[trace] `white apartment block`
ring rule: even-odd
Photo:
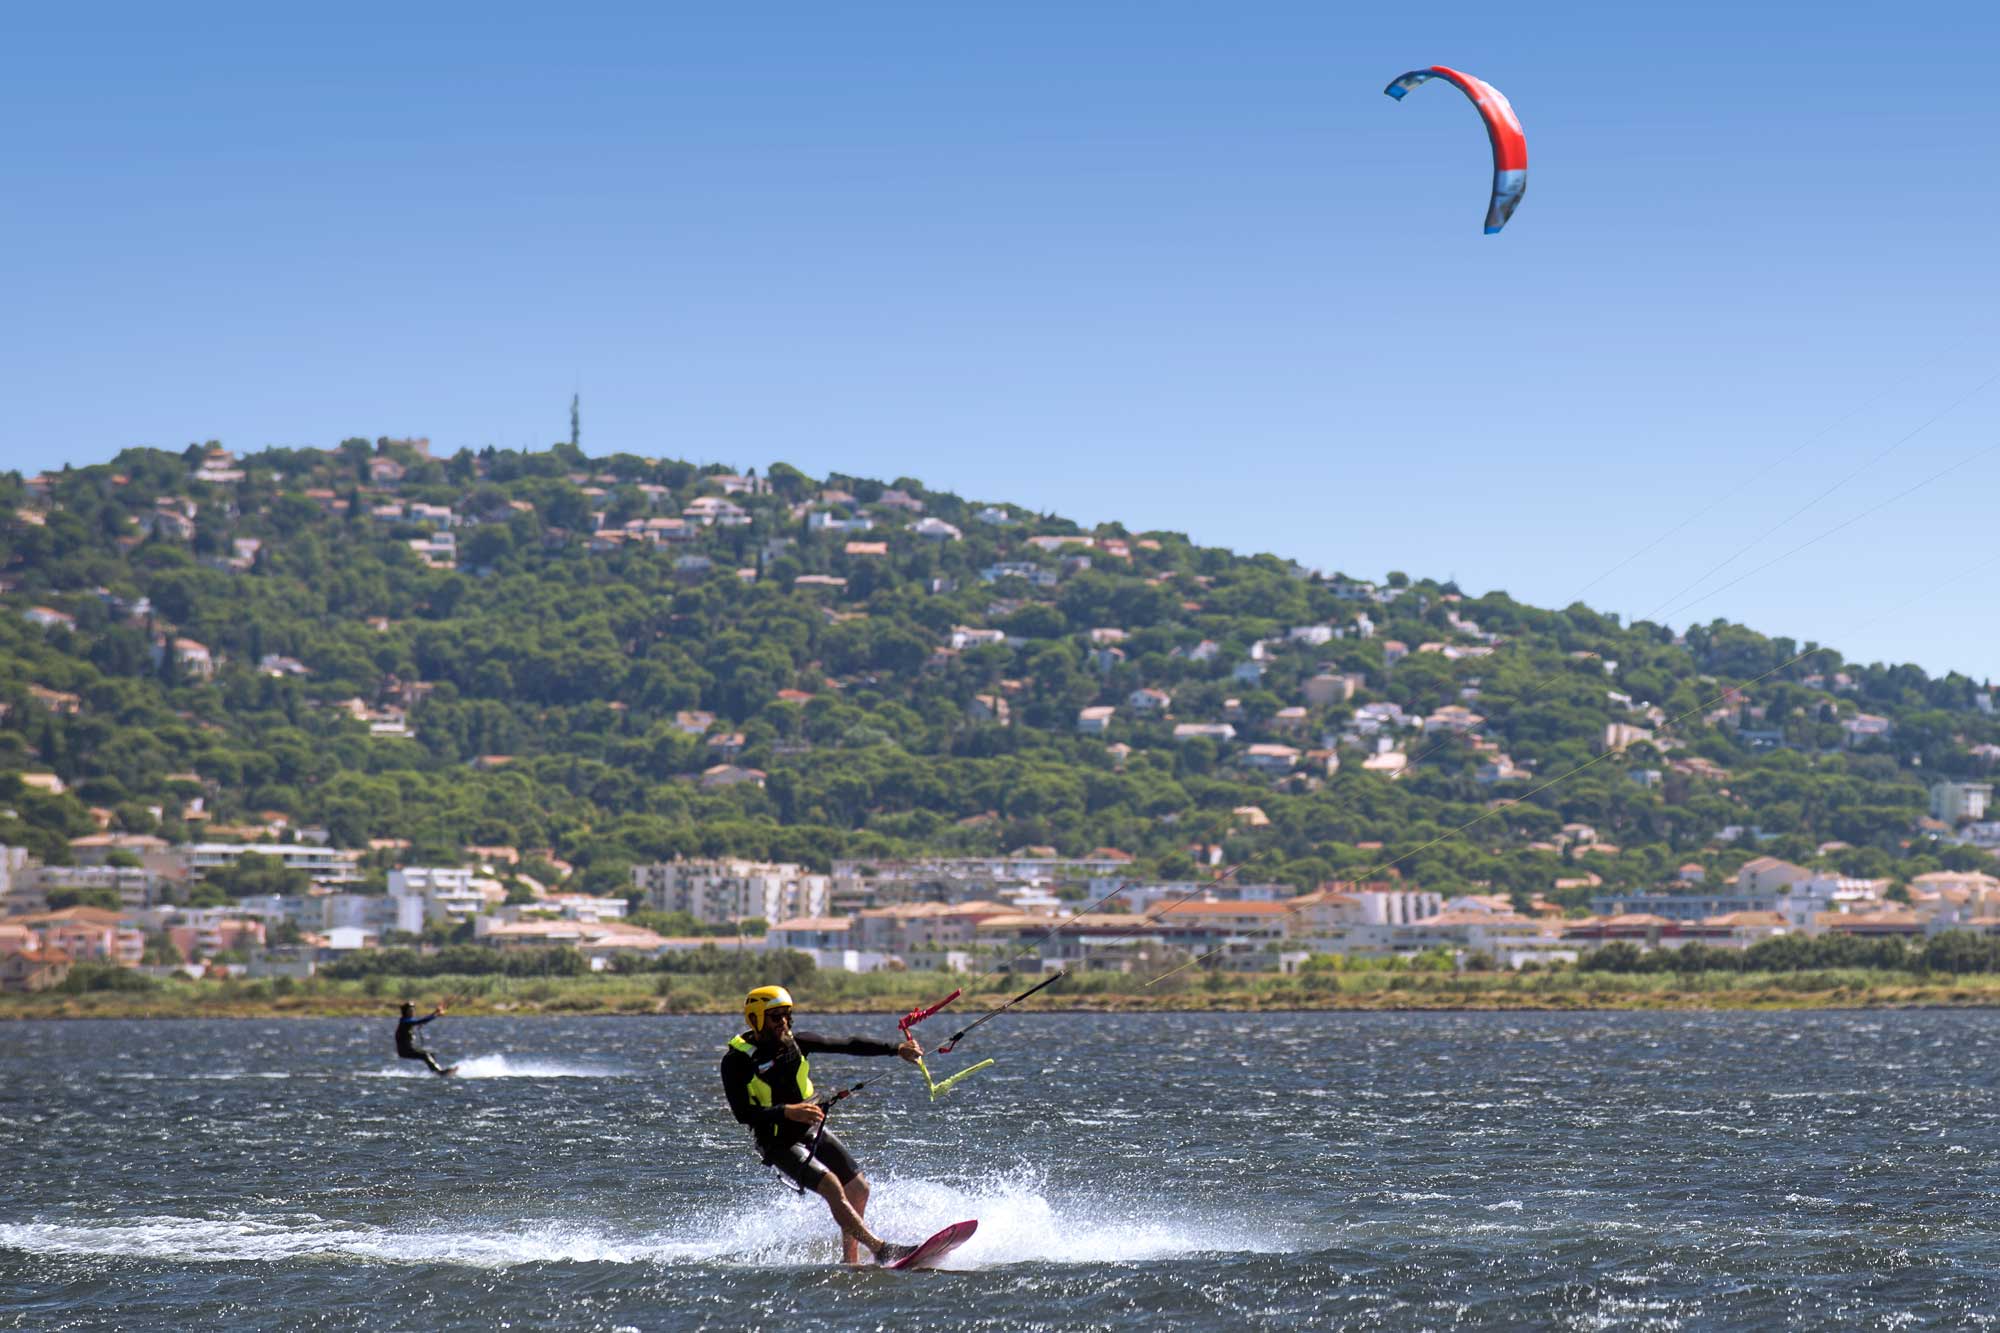
[[[1936,819],[1954,825],[1964,821],[1976,822],[1985,819],[1992,793],[1992,784],[1942,781],[1932,785],[1930,789],[1930,814]]]
[[[448,867],[406,867],[390,871],[388,878],[388,893],[397,896],[428,895],[438,891],[451,892],[462,892],[470,889],[473,872],[470,868]]]
[[[421,933],[425,924],[426,901],[422,895],[386,895],[332,894],[324,897],[321,926],[328,931],[351,930],[379,936],[391,930],[414,934]]]
[[[831,865],[835,896],[851,901],[865,899],[887,902],[915,900],[957,902],[999,896],[1002,889],[1013,886],[1065,883],[1089,884],[1093,900],[1115,887],[1121,871],[1129,869],[1129,859],[1098,856],[1043,856],[1024,854],[981,857],[927,857],[908,859],[837,860]]]
[[[270,925],[288,921],[304,930],[316,930],[320,927],[321,899],[299,895],[257,895],[239,899],[234,906],[235,915],[257,918]],[[178,924],[189,924],[195,908],[179,914]]]
[[[206,872],[232,865],[246,853],[279,859],[287,868],[302,870],[317,885],[359,884],[363,877],[359,869],[360,853],[329,848],[311,844],[281,843],[230,844],[220,843],[197,843],[187,848],[188,865],[195,878],[205,878]]]
[[[46,910],[46,897],[40,886],[40,864],[22,847],[0,846],[0,916]]]
[[[388,882],[389,897],[400,900],[419,899],[423,904],[424,921],[447,920],[460,923],[478,916],[487,906],[486,896],[473,886],[474,872],[469,868],[446,867],[406,867],[390,872]],[[399,917],[408,909],[399,909]]]
[[[633,867],[634,885],[645,894],[650,910],[687,912],[702,924],[725,924],[750,916],[773,923],[800,917],[816,917],[826,915],[830,884],[829,875],[812,873],[793,863],[765,863],[729,858],[678,860]]]
[[[1417,890],[1331,890],[1312,895],[1317,901],[1304,905],[1300,913],[1300,933],[1309,933],[1320,928],[1348,925],[1405,926],[1434,916],[1443,910],[1445,898],[1437,892]]]
[[[424,903],[420,897],[397,897],[381,895],[315,893],[306,895],[276,895],[245,897],[234,906],[237,913],[273,923],[286,920],[304,931],[358,930],[376,937],[393,930],[421,933],[424,923]]]
[[[504,906],[494,914],[499,920],[512,921],[555,918],[587,925],[623,920],[628,905],[624,898],[607,898],[581,894],[549,894],[533,902]]]
[[[137,910],[150,908],[166,900],[171,882],[150,869],[139,867],[117,867],[106,865],[81,865],[77,866],[43,866],[35,873],[43,896],[53,889],[111,889],[117,893],[123,910]]]

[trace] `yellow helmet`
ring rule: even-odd
[[[762,1033],[766,1012],[773,1008],[792,1009],[793,1001],[788,991],[781,986],[763,986],[750,990],[744,1002],[744,1017],[752,1031]]]

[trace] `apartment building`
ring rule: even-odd
[[[317,885],[342,885],[360,883],[363,878],[359,865],[361,854],[307,843],[197,843],[186,848],[186,858],[191,873],[196,879],[204,878],[208,872],[232,865],[248,853],[277,859],[288,868],[302,871]]]
[[[677,859],[633,868],[634,886],[645,895],[649,910],[687,913],[703,924],[723,924],[755,916],[772,923],[800,917],[818,917],[827,915],[831,878],[792,863],[768,863],[732,858]]]
[[[389,872],[388,891],[391,898],[405,901],[416,900],[423,902],[423,920],[461,922],[478,917],[489,904],[487,894],[473,884],[474,874],[470,869],[455,867],[406,867]]]

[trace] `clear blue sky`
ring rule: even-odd
[[[1627,616],[1724,617],[1873,657],[2000,677],[2000,484],[1999,336],[2000,105],[1980,71],[2000,35],[1993,5],[1541,5],[654,5],[565,15],[548,5],[345,7],[307,20],[279,9],[46,8],[9,15],[0,250],[6,257],[4,467],[101,461],[126,444],[326,445],[348,435],[427,434],[437,447],[543,445],[566,434],[569,394],[582,390],[585,448],[897,477],[1375,576],[1395,567],[1559,606],[1576,595]],[[1482,237],[1489,153],[1471,106],[1440,83],[1395,104],[1380,91],[1394,74],[1435,62],[1477,72],[1510,94],[1530,139],[1529,192],[1503,236]],[[1762,534],[1735,564],[1675,594]]]

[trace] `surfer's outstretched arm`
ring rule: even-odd
[[[899,1055],[908,1061],[914,1062],[922,1056],[923,1050],[914,1038],[906,1038],[900,1043],[883,1041],[860,1036],[833,1039],[815,1033],[794,1032],[793,1036],[801,1052],[808,1054],[835,1054],[861,1056],[884,1056]]]

